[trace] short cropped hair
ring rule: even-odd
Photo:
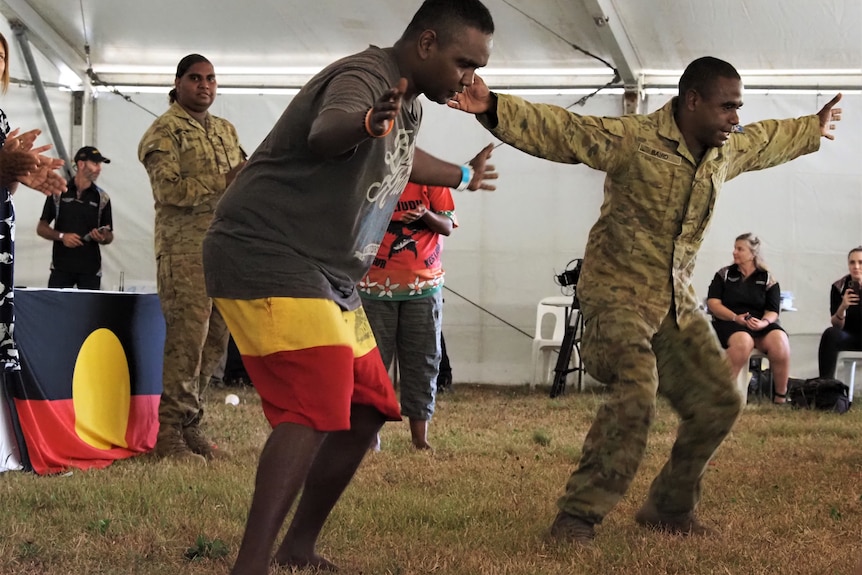
[[[480,0],[425,0],[405,30],[402,38],[412,37],[430,29],[436,32],[440,41],[444,43],[448,42],[465,26],[475,28],[486,34],[494,34],[494,21],[489,11]]]
[[[696,59],[688,65],[680,78],[678,92],[680,97],[684,97],[689,90],[694,90],[704,97],[711,95],[717,78],[742,79],[736,69],[730,63],[713,57],[707,56]]]
[[[860,245],[850,250],[847,257],[849,261],[849,259],[852,255],[853,254],[857,252],[862,252],[862,245]]]
[[[178,64],[175,77],[178,78],[182,78],[193,65],[203,62],[211,64],[211,62],[205,57],[199,54],[189,54],[180,60]],[[169,102],[173,104],[176,100],[177,93],[174,87],[169,93]]]

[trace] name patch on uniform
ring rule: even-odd
[[[659,150],[650,147],[645,144],[640,144],[638,151],[644,154],[675,165],[681,165],[681,157]]]

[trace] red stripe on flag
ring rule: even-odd
[[[160,395],[132,395],[126,437],[129,448],[115,447],[108,449],[98,449],[86,443],[76,434],[73,399],[57,400],[25,400],[15,399],[15,405],[32,467],[37,474],[47,474],[60,472],[72,467],[81,469],[104,468],[114,461],[147,452],[153,448],[158,430],[158,408]]]

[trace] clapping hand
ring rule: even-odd
[[[41,130],[31,130],[22,134],[16,129],[8,135],[4,144],[0,151],[0,185],[7,187],[11,186],[16,182],[20,182],[29,187],[48,195],[61,193],[66,190],[66,183],[63,177],[54,171],[64,165],[63,160],[46,156],[42,154],[52,148],[51,144],[33,148],[36,138],[41,134]]]
[[[64,165],[63,160],[40,155],[37,155],[38,161],[37,167],[27,175],[18,178],[18,181],[27,186],[46,195],[55,195],[60,194],[66,191],[67,187],[65,179],[55,171]]]
[[[35,130],[19,135],[19,129],[15,129],[7,137],[4,145],[0,150],[0,185],[7,187],[18,181],[20,177],[26,176],[38,166],[38,160],[35,154],[30,152],[33,143],[41,131]]]

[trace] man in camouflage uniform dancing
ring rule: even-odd
[[[215,206],[232,180],[245,163],[246,155],[240,146],[234,126],[224,119],[209,114],[208,110],[215,98],[217,85],[212,64],[202,56],[191,53],[178,64],[174,88],[170,93],[171,107],[151,125],[139,144],[138,154],[149,175],[155,200],[155,245],[158,291],[166,324],[162,395],[159,410],[160,428],[155,449],[156,456],[177,458],[202,463],[221,454],[203,434],[199,426],[203,413],[200,395],[226,349],[229,331],[206,293],[202,262],[202,241],[212,219]]]
[[[742,401],[715,335],[699,306],[691,281],[696,255],[709,224],[722,183],[746,171],[770,167],[818,150],[821,136],[832,140],[833,122],[840,119],[839,94],[816,115],[786,120],[768,120],[739,127],[738,109],[742,104],[742,81],[731,64],[706,56],[690,63],[680,80],[678,96],[652,114],[609,118],[581,116],[555,106],[532,104],[516,97],[491,93],[480,78],[449,105],[478,115],[478,120],[503,141],[537,157],[565,163],[582,163],[607,173],[600,216],[590,232],[579,285],[579,296],[585,322],[582,350],[587,370],[611,389],[608,401],[601,407],[586,438],[578,468],[568,480],[550,535],[574,543],[588,543],[595,537],[595,528],[626,492],[643,457],[657,393],[662,393],[682,418],[670,458],[652,484],[647,501],[635,517],[641,525],[680,534],[705,534],[710,531],[695,516],[706,465],[740,414]]]

